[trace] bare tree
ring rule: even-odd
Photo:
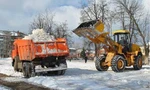
[[[86,46],[83,48],[87,49],[91,49],[94,45],[94,43],[93,42],[89,42],[89,40],[87,39],[83,39],[84,41],[83,42],[83,46]]]
[[[43,21],[45,21],[44,18],[43,14],[38,14],[38,15],[33,21],[30,25],[31,30],[39,28],[40,29],[44,28],[44,26],[45,22]]]
[[[144,35],[143,30],[140,26],[139,20],[140,22],[139,18],[136,17],[134,13],[135,11],[139,13],[141,13],[143,12],[140,12],[141,10],[142,5],[141,4],[138,0],[115,0],[117,4],[121,5],[127,13],[131,19],[134,24],[132,25],[136,25],[135,26],[134,30],[138,32],[138,36],[139,34],[142,40],[142,43],[144,47],[145,51],[145,56],[148,57],[148,51],[146,50],[147,48],[146,39]],[[144,59],[146,60],[145,63],[147,64],[148,63],[148,59]]]
[[[36,16],[32,22],[31,21],[30,28],[31,32],[33,29],[38,29],[36,28],[43,29],[48,33],[51,35],[53,34],[54,20],[53,22],[54,14],[53,13],[49,13],[46,9],[46,12],[45,13],[41,13],[37,15],[37,18]]]
[[[5,57],[9,57],[10,56],[11,48],[11,33],[7,31],[4,32],[5,35],[3,39],[3,49],[2,47],[3,51],[2,49],[4,59]]]
[[[149,46],[150,32],[149,30],[150,26],[150,19],[149,18],[150,14],[148,12],[143,18],[141,23],[140,21],[140,26],[142,29],[141,30],[144,36],[145,41],[147,44],[146,43],[145,55],[147,52],[147,57],[149,54],[149,48],[150,50]],[[148,62],[148,61],[147,60],[147,62]]]
[[[93,20],[99,19],[103,21],[102,22],[106,24],[107,22],[107,15],[109,14],[107,14],[109,10],[108,9],[108,2],[105,0],[98,0],[100,1],[96,0],[89,0],[89,5],[87,6],[82,5],[81,17],[81,21],[84,22],[88,21]],[[95,47],[95,56],[97,56],[98,55],[98,51],[97,51],[99,47],[100,46],[96,44],[94,45]],[[89,41],[87,45],[91,45],[91,41]]]
[[[127,16],[127,14],[124,9],[121,5],[117,5],[115,11],[114,9],[115,13],[115,19],[116,21],[121,23],[121,28],[125,30],[126,28],[126,23],[127,19],[126,21],[127,17],[126,14]],[[115,2],[115,4],[116,4],[116,3]]]
[[[49,33],[51,35],[53,35],[53,30],[54,24],[55,24],[53,19],[55,15],[53,13],[49,13],[47,10],[45,13],[44,19],[45,17],[45,23],[44,28],[48,34]]]
[[[66,38],[68,42],[67,43],[71,46],[73,43],[72,39],[70,38],[72,38],[71,35],[72,32],[70,32],[67,26],[67,23],[65,22],[63,22],[59,24],[55,24],[56,28],[55,26],[54,32],[56,32],[52,34],[56,37],[54,38]]]
[[[70,33],[72,32],[69,30],[66,22],[63,22],[59,24],[55,22],[54,21],[53,19],[55,15],[52,13],[47,12],[49,11],[44,12],[46,13],[40,14],[32,21],[34,22],[31,22],[30,27],[31,31],[34,29],[44,29],[45,31],[46,32],[50,34],[48,35],[54,35],[55,38],[66,38],[69,45],[72,44],[71,35]]]

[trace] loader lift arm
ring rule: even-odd
[[[106,50],[106,48],[103,48],[107,51],[112,52],[116,52],[120,51],[118,52],[122,53],[122,46],[113,40],[108,36],[109,32],[103,32],[104,28],[104,24],[99,20],[93,20],[88,23],[89,22],[87,22],[80,24],[73,32],[79,36],[80,38],[81,36],[87,38],[92,41],[92,42],[98,44],[102,44],[100,43],[104,44],[110,48]],[[118,48],[119,47],[121,48]]]

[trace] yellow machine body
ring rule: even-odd
[[[125,66],[129,66],[133,65],[135,70],[138,70],[142,68],[142,55],[141,50],[139,46],[140,45],[130,43],[129,45],[130,47],[130,51],[127,51],[125,54],[123,51],[124,46],[122,45],[117,41],[116,41],[109,37],[109,32],[105,32],[104,29],[104,24],[99,20],[95,20],[87,22],[86,22],[79,25],[73,32],[76,34],[81,37],[82,36],[89,39],[90,40],[94,43],[99,44],[104,44],[104,48],[106,52],[103,60],[101,58],[103,57],[98,56],[99,60],[97,61],[96,62],[96,67],[98,71],[106,71],[108,67],[112,66],[113,71],[120,72],[124,70]],[[127,30],[117,30],[113,32],[114,37],[118,37],[116,38],[118,41],[120,37],[119,36],[121,35],[126,37],[131,33]]]

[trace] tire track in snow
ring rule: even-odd
[[[44,87],[31,84],[21,81],[17,82],[9,82],[2,79],[9,77],[9,78],[11,77],[4,74],[1,74],[0,72],[0,85],[7,86],[5,87],[11,88],[7,90],[51,90],[51,89]]]

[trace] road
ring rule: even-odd
[[[22,81],[20,82],[21,81],[17,82],[12,82],[4,81],[3,78],[11,77],[4,74],[0,74],[0,85],[2,85],[8,88],[5,89],[9,88],[7,89],[18,90],[50,90],[50,88],[47,88],[42,86],[30,84]]]

